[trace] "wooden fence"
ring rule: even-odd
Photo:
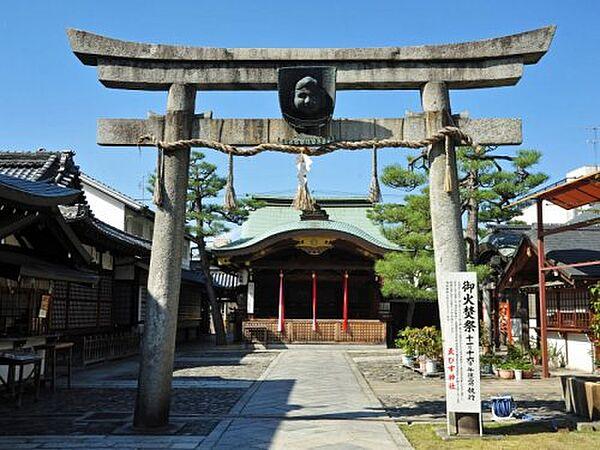
[[[382,344],[386,342],[386,324],[378,320],[349,320],[348,331],[342,331],[342,320],[330,319],[319,320],[316,332],[312,330],[312,319],[289,319],[285,321],[285,329],[282,333],[277,331],[277,319],[254,319],[243,322],[243,336],[246,341],[266,344],[273,343],[351,343]]]
[[[128,332],[104,334],[87,336],[83,337],[83,364],[90,364],[120,358],[137,354],[139,352],[140,340],[140,334],[136,331]]]

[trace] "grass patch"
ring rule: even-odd
[[[511,449],[546,450],[584,450],[600,448],[600,432],[554,432],[549,425],[532,423],[502,424],[486,424],[485,429],[486,434],[505,435],[506,438],[485,440],[479,439],[464,439],[448,441],[441,440],[434,431],[445,425],[440,423],[435,425],[425,424],[399,425],[402,431],[416,450],[472,449],[483,450]]]

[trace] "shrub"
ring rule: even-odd
[[[398,337],[395,342],[396,347],[400,348],[408,356],[423,356],[432,359],[441,360],[442,356],[442,339],[440,330],[433,326],[420,328],[412,328],[408,327],[398,333]]]

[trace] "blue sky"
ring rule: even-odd
[[[556,181],[568,170],[595,162],[588,127],[600,125],[600,2],[592,0],[572,1],[459,1],[322,1],[305,0],[298,2],[257,0],[181,1],[12,1],[4,1],[0,7],[0,86],[0,148],[10,150],[75,149],[77,161],[84,171],[138,199],[142,180],[155,166],[155,151],[147,149],[98,147],[95,143],[97,117],[144,118],[149,110],[163,114],[167,94],[106,89],[98,83],[94,68],[83,66],[70,51],[64,30],[70,26],[125,40],[221,47],[358,47],[415,45],[466,41],[505,35],[554,24],[559,27],[549,53],[535,66],[526,66],[523,79],[513,87],[452,92],[453,112],[469,111],[472,117],[522,117],[525,147],[543,151],[542,168]],[[370,152],[337,153],[316,159],[308,183],[316,193],[361,194],[368,190]],[[293,156],[266,154],[236,162],[236,187],[237,193],[295,191],[295,175]],[[417,91],[372,92],[338,92],[335,115],[339,117],[398,117],[420,109]],[[196,111],[212,110],[216,117],[280,117],[276,92],[199,92]],[[384,150],[380,157],[382,165],[404,161],[406,150]],[[208,158],[225,171],[225,157],[207,150]],[[391,202],[400,198],[396,193],[384,188],[384,198]]]

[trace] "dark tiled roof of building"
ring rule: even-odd
[[[183,281],[200,285],[203,285],[207,282],[202,272],[198,270],[182,269],[181,274],[182,272],[182,281]]]
[[[593,226],[579,230],[572,230],[547,236],[544,239],[546,255],[547,259],[558,264],[569,264],[596,260],[600,260],[600,227]],[[600,265],[575,268],[566,268],[562,270],[571,277],[600,278]],[[536,245],[536,231],[534,229],[527,232],[527,236],[532,245]]]
[[[550,263],[558,265],[600,260],[600,225],[594,225],[577,230],[571,230],[546,236],[544,240],[546,256]],[[515,252],[525,238],[533,248],[537,248],[537,225],[517,224],[519,225],[497,225],[492,227],[493,233],[482,241],[497,246],[501,246],[502,242],[514,244]],[[600,278],[600,265],[592,266],[562,269],[564,273],[571,277],[590,278]],[[588,209],[567,223],[571,224],[586,221],[598,217],[598,213]],[[546,230],[565,225],[563,224],[544,224]]]
[[[4,197],[10,200],[17,201],[28,205],[39,206],[55,206],[59,204],[70,203],[74,202],[82,193],[78,190],[64,187],[49,183],[37,181],[32,181],[2,174],[0,172],[0,187]]]
[[[0,152],[0,174],[7,175],[31,182],[46,182],[50,185],[66,187],[78,190],[82,193],[80,201],[76,205],[60,207],[64,218],[81,232],[87,235],[92,235],[98,238],[111,240],[129,251],[150,254],[151,242],[128,233],[111,226],[95,217],[87,204],[82,190],[80,169],[74,162],[74,152],[70,151],[53,152],[42,150],[34,152]]]
[[[149,255],[151,248],[151,241],[136,236],[123,231],[95,218],[87,205],[78,204],[71,206],[61,206],[60,209],[63,216],[67,222],[81,228],[81,232],[89,236],[93,236],[99,239],[104,239],[115,240],[129,250],[136,251]]]
[[[0,152],[0,173],[30,181],[44,181],[55,184],[76,189],[81,189],[79,177],[79,168],[73,161],[74,152],[68,151],[52,152],[43,150],[39,150],[35,152]]]

